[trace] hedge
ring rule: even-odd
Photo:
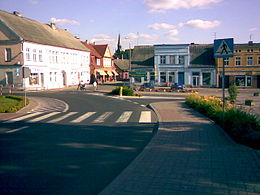
[[[7,95],[5,96],[0,96],[0,100],[1,104],[0,105],[0,113],[9,113],[16,112],[25,106],[24,103],[25,103],[24,98],[25,97],[12,95]],[[29,102],[27,98],[26,100],[26,104],[27,106]]]

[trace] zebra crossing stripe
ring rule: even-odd
[[[23,120],[28,118],[42,114],[42,112],[36,112],[26,115],[16,118],[3,122],[4,123],[11,123]]]
[[[78,123],[90,117],[91,116],[97,112],[88,112],[83,115],[69,122],[74,123]]]
[[[37,122],[45,119],[58,114],[62,112],[53,112],[48,114],[47,114],[40,117],[38,117],[28,121],[29,122]]]
[[[109,116],[113,114],[113,112],[106,112],[100,116],[91,123],[101,123],[105,121]]]
[[[151,123],[151,111],[142,111],[141,114],[139,121],[139,123]]]
[[[65,119],[66,118],[67,118],[77,113],[78,112],[70,112],[58,118],[48,121],[47,123],[55,123]]]
[[[123,112],[123,114],[117,119],[116,123],[124,123],[128,122],[128,121],[131,116],[133,112],[131,111],[125,111],[127,112]]]

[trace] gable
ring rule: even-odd
[[[111,54],[111,53],[108,47],[107,47],[105,52],[104,55],[106,57],[112,57]]]

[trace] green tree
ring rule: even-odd
[[[228,92],[230,97],[229,98],[231,103],[235,103],[238,95],[239,93],[237,86],[233,85],[232,85],[228,88]]]

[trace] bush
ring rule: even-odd
[[[228,89],[229,97],[230,95],[229,99],[231,103],[235,103],[238,95],[239,93],[238,88],[237,90],[237,86],[233,85],[231,85]]]
[[[243,144],[253,147],[260,150],[260,122],[256,116],[250,114],[238,109],[236,109],[230,104],[225,105],[225,109],[223,113],[222,106],[222,102],[220,99],[213,96],[209,97],[205,96],[199,96],[199,94],[190,94],[186,99],[186,104],[213,120],[218,124],[232,137],[236,140]]]
[[[0,107],[0,113],[7,113],[16,112],[25,106],[24,103],[24,97],[11,95],[6,95],[8,96],[1,96],[0,101],[1,102]],[[29,102],[27,98],[26,100],[26,104],[27,106]]]
[[[133,96],[134,94],[134,93],[133,89],[132,89],[128,87],[123,87],[123,90],[122,95],[127,96]],[[118,87],[114,89],[110,92],[110,94],[115,95],[120,95],[120,87]]]

